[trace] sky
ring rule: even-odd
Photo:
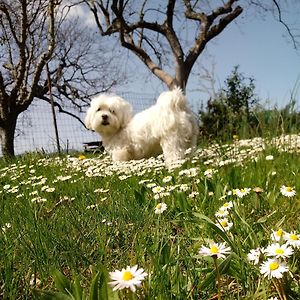
[[[255,79],[256,92],[261,104],[267,107],[283,107],[290,102],[292,91],[300,85],[300,81],[298,79],[300,75],[300,48],[295,50],[286,30],[284,26],[277,21],[270,13],[263,16],[248,15],[248,16],[241,15],[237,21],[228,25],[220,35],[208,43],[204,53],[199,58],[199,64],[193,69],[194,73],[202,73],[201,68],[205,69],[214,74],[215,84],[214,88],[217,90],[224,86],[224,81],[232,71],[235,65],[240,65],[239,71],[246,77],[251,77]],[[145,76],[139,76],[122,89],[133,91],[158,94],[165,88],[152,74],[151,76],[145,71]],[[202,80],[202,85],[199,76],[191,75],[187,88],[187,95],[195,111],[204,103],[208,100],[211,93],[209,89],[205,92],[198,92],[203,84],[207,86],[210,85]],[[299,4],[298,11],[290,7],[292,13],[286,14],[283,11],[283,18],[294,29],[293,24],[299,17]],[[146,70],[144,65],[138,61],[133,54],[128,54],[129,59],[134,67],[128,70]],[[297,103],[300,107],[299,94],[295,92],[294,97]],[[300,30],[300,24],[299,22],[296,29]]]
[[[290,100],[292,90],[299,85],[298,78],[300,75],[300,50],[295,50],[291,42],[283,25],[270,16],[265,20],[257,19],[250,21],[244,21],[242,25],[233,24],[222,33],[213,44],[208,46],[208,51],[215,62],[215,73],[221,85],[236,65],[239,65],[241,71],[245,76],[255,78],[256,91],[260,99],[267,104],[268,101],[271,105],[285,106]],[[294,96],[299,100],[299,94]]]

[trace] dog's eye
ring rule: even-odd
[[[115,114],[115,110],[111,109],[108,110],[113,114]]]
[[[96,112],[101,111],[101,107],[100,106],[97,110],[98,111]]]

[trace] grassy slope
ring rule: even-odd
[[[76,274],[84,287],[91,281],[91,269],[97,270],[103,266],[108,272],[136,264],[145,269],[149,275],[137,293],[138,297],[148,299],[209,299],[217,294],[213,259],[197,255],[199,248],[210,240],[227,243],[231,248],[231,253],[226,260],[220,260],[222,299],[267,299],[273,295],[279,297],[274,281],[262,277],[258,267],[247,261],[247,253],[253,248],[266,246],[271,243],[270,236],[272,230],[300,231],[299,221],[300,203],[299,199],[300,187],[299,175],[300,159],[295,141],[298,137],[294,136],[283,141],[265,142],[261,140],[238,141],[231,145],[215,146],[199,150],[194,158],[182,167],[167,171],[160,160],[153,160],[114,165],[107,159],[93,157],[82,159],[75,157],[55,157],[43,158],[35,156],[27,156],[10,163],[0,161],[0,181],[2,186],[0,193],[1,226],[0,239],[0,275],[1,297],[8,299],[30,299],[33,288],[54,289],[51,274],[56,268],[72,279]],[[288,261],[293,278],[288,273],[284,280],[284,287],[289,299],[300,299],[299,280],[299,247]],[[234,225],[226,234],[215,226],[216,221],[215,212],[225,203],[233,200],[234,207],[230,210],[229,219]],[[262,194],[252,191],[242,198],[230,194],[234,189],[255,188],[263,188]],[[294,187],[297,194],[289,199],[279,192],[282,185]],[[159,202],[165,202],[168,207],[162,214],[155,214],[154,209]],[[208,169],[213,169],[212,179],[203,173]],[[275,157],[272,161],[264,159],[271,154]]]

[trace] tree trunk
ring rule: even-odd
[[[4,121],[3,122],[0,127],[0,138],[2,155],[8,157],[12,157],[15,155],[14,148],[14,138],[17,120],[17,115],[11,115],[9,118]]]

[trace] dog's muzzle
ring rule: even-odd
[[[107,126],[105,125],[109,125],[109,123],[108,119],[109,119],[108,115],[104,114],[103,116],[102,114],[102,125]]]

